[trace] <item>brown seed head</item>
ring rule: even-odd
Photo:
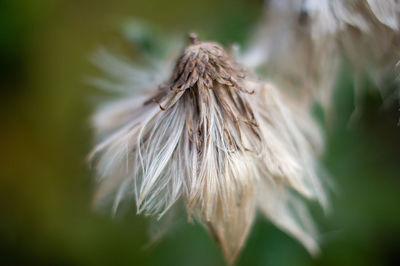
[[[214,42],[201,42],[196,35],[192,33],[189,37],[192,44],[186,47],[183,53],[178,60],[174,70],[174,73],[168,85],[175,90],[184,90],[193,87],[196,83],[199,89],[207,88],[211,89],[215,86],[214,82],[241,90],[242,88],[242,81],[245,76],[243,70],[234,62],[229,54],[218,44]]]

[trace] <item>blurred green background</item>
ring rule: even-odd
[[[262,13],[262,0],[205,0],[201,1],[157,0],[136,1],[132,0],[2,0],[0,4],[0,117],[1,121],[0,140],[0,265],[223,265],[223,259],[216,245],[199,225],[180,222],[176,229],[156,245],[148,246],[147,233],[149,229],[147,218],[136,216],[134,210],[116,219],[94,212],[90,206],[93,192],[93,176],[84,160],[92,144],[88,119],[93,107],[91,98],[99,92],[86,84],[86,79],[97,72],[88,59],[98,47],[105,46],[114,51],[131,53],[133,57],[142,50],[157,48],[146,31],[136,39],[136,44],[125,42],[120,34],[121,22],[130,17],[146,22],[165,36],[184,33],[195,29],[202,37],[225,43],[243,43]],[[400,265],[400,131],[398,125],[398,101],[384,104],[371,82],[364,82],[362,114],[349,128],[349,118],[354,109],[352,87],[351,70],[344,68],[340,77],[335,98],[334,119],[326,128],[328,142],[326,154],[322,161],[335,182],[337,189],[332,195],[332,212],[326,218],[316,206],[313,211],[321,227],[322,255],[313,260],[302,246],[260,216],[257,220],[237,265]]]

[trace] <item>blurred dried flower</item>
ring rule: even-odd
[[[308,104],[317,98],[329,112],[332,99],[332,89],[337,76],[340,58],[346,57],[351,63],[355,70],[354,80],[356,90],[360,90],[358,82],[362,74],[367,73],[386,99],[390,92],[384,89],[383,81],[387,78],[396,76],[396,66],[400,59],[400,34],[399,30],[400,8],[400,2],[393,0],[270,0],[265,2],[266,7],[264,17],[241,61],[245,64],[255,67],[262,65],[266,65],[277,83],[296,91]]]
[[[189,218],[193,217],[204,226],[215,239],[221,248],[228,263],[232,264],[244,245],[257,210],[261,210],[272,222],[298,239],[313,254],[318,251],[314,226],[301,197],[316,199],[323,205],[327,204],[325,194],[316,172],[315,153],[323,146],[318,128],[306,112],[285,96],[272,85],[253,80],[245,69],[234,61],[231,55],[217,43],[199,41],[196,35],[191,34],[191,44],[186,47],[177,61],[171,77],[150,94],[122,100],[100,109],[93,119],[99,142],[90,157],[97,162],[97,169],[100,182],[97,198],[101,200],[110,195],[115,195],[115,207],[124,197],[132,195],[136,198],[137,212],[161,217],[178,201],[183,202]]]

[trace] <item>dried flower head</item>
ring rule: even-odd
[[[115,207],[124,196],[134,195],[138,212],[161,217],[179,200],[185,205],[188,217],[193,217],[204,226],[215,239],[221,248],[228,263],[232,264],[244,245],[257,210],[261,210],[274,223],[301,241],[310,252],[314,253],[318,250],[314,228],[308,216],[306,208],[299,193],[303,196],[326,204],[325,194],[315,171],[315,152],[321,145],[319,130],[307,113],[299,109],[282,95],[273,85],[252,81],[244,68],[235,62],[231,55],[215,42],[201,42],[195,35],[191,35],[191,42],[177,60],[171,77],[150,94],[120,101],[99,110],[94,119],[94,125],[100,140],[91,155],[96,160],[100,182],[98,198],[102,199],[111,194],[115,195]]]
[[[296,91],[300,91],[299,95],[306,95],[305,100],[310,102],[316,98],[329,110],[332,102],[332,92],[338,71],[340,58],[346,57],[354,68],[355,89],[359,90],[357,81],[362,74],[368,74],[385,97],[388,92],[384,87],[384,79],[396,77],[396,66],[400,59],[400,5],[398,1],[390,0],[270,0],[265,2],[265,14],[262,22],[242,59],[245,64],[255,67],[262,65],[267,65],[277,82]]]

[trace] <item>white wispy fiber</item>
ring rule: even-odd
[[[332,90],[337,74],[340,58],[347,58],[354,68],[355,89],[359,89],[357,81],[362,74],[368,74],[385,97],[389,92],[384,89],[384,79],[396,77],[398,70],[396,66],[400,59],[400,33],[399,29],[400,9],[400,2],[395,0],[270,0],[265,2],[265,10],[263,19],[241,60],[245,64],[255,67],[262,66],[267,66],[271,75],[278,83],[291,88],[296,91],[301,91],[299,95],[306,95],[305,100],[309,102],[317,98],[328,110],[332,101]]]
[[[307,112],[281,93],[274,85],[251,79],[246,71],[217,43],[200,41],[192,34],[192,43],[186,47],[178,59],[169,79],[143,95],[117,101],[99,109],[92,120],[99,141],[90,156],[96,165],[100,184],[96,198],[100,201],[110,196],[114,197],[114,204],[116,208],[122,199],[132,196],[136,201],[137,212],[160,218],[179,201],[185,206],[189,218],[193,218],[203,225],[219,244],[228,263],[232,264],[244,245],[258,209],[275,224],[299,240],[313,254],[318,253],[317,234],[304,202],[307,199],[315,200],[326,206],[327,202],[324,190],[316,171],[316,154],[322,145],[321,135],[317,126]],[[136,89],[133,82],[131,90]],[[119,73],[130,73],[124,70]]]

